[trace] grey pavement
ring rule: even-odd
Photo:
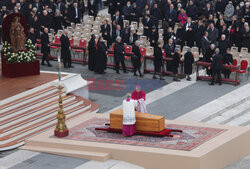
[[[100,85],[102,80],[105,87],[107,80],[119,80],[121,85],[121,90],[117,90],[118,84],[113,82],[114,88],[113,90],[90,90],[90,99],[100,105],[100,109],[99,113],[103,113],[116,107],[121,105],[123,99],[127,92],[131,92],[138,82],[147,93],[168,84],[172,83],[172,77],[163,77],[167,80],[163,82],[158,80],[152,80],[152,74],[147,74],[142,78],[134,78],[133,73],[123,74],[117,75],[114,70],[110,69],[105,70],[107,73],[103,75],[96,74],[89,71],[87,65],[84,66],[80,64],[73,64],[74,68],[64,69],[61,71],[73,73],[80,73],[84,79],[93,78],[100,81],[94,83],[94,87]],[[168,119],[174,119],[217,98],[226,94],[249,82],[249,80],[245,80],[241,85],[236,87],[230,84],[224,84],[221,86],[216,85],[214,86],[209,86],[207,81],[199,81],[158,100],[147,105],[147,110],[151,113],[165,116]],[[59,169],[72,169],[86,163],[88,160],[66,157],[52,155],[44,153],[42,153],[12,167],[12,169]],[[225,169],[250,169],[250,160],[245,158],[244,158],[226,167]],[[51,61],[53,67],[41,66],[41,70],[48,71],[57,71],[57,61]],[[4,157],[16,151],[17,150],[11,150],[13,151],[0,152],[0,158]]]
[[[76,158],[67,157],[49,154],[44,153],[40,153],[42,154],[37,155],[14,166],[9,169],[72,169],[77,167],[85,163],[90,160],[87,160]]]

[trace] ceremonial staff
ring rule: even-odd
[[[63,110],[62,93],[61,76],[61,65],[60,56],[58,56],[58,70],[59,86],[58,85],[59,93],[59,107],[57,115],[57,123],[56,127],[54,131],[54,135],[58,137],[64,137],[68,136],[69,132],[67,127],[65,123],[65,115]]]

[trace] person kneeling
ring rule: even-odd
[[[135,123],[136,123],[135,111],[135,107],[137,107],[137,101],[131,99],[131,95],[129,94],[127,94],[127,96],[126,100],[123,101],[123,136],[132,136],[136,131],[136,127]]]

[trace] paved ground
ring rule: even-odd
[[[155,99],[147,98],[149,101],[147,108],[150,113],[162,115],[169,119],[174,119],[201,106],[222,96],[229,92],[233,91],[247,83],[249,83],[249,80],[245,80],[241,85],[237,87],[228,84],[224,84],[221,86],[210,86],[206,82],[200,81],[198,82],[194,81],[188,82],[184,80],[178,83],[172,81],[172,77],[165,77],[166,81],[152,80],[152,74],[147,74],[142,78],[134,78],[132,73],[117,75],[114,70],[108,68],[105,75],[98,75],[92,72],[88,71],[87,66],[83,66],[79,64],[74,64],[75,67],[71,69],[63,69],[64,72],[80,73],[84,79],[94,78],[102,81],[105,85],[108,80],[120,80],[119,84],[121,84],[121,90],[117,90],[118,85],[114,83],[114,90],[90,90],[90,99],[100,105],[100,113],[104,113],[120,105],[126,93],[132,91],[136,83],[140,83],[144,88],[148,94],[148,97],[151,96]],[[6,168],[17,169],[58,169],[56,168],[65,169],[71,169],[78,168],[76,169],[99,168],[110,168],[115,169],[124,167],[128,169],[136,167],[126,163],[113,160],[110,160],[105,163],[101,163],[80,159],[51,155],[42,153],[38,153],[16,150],[11,150],[13,151],[0,152],[0,165],[0,169]],[[250,169],[250,157],[247,157],[234,163],[226,168],[225,169]],[[46,66],[41,66],[41,70],[57,71],[57,62],[51,62],[53,65],[52,69]],[[98,86],[96,82],[94,86]],[[23,155],[26,153],[30,153],[27,155]],[[12,162],[14,158],[16,161]]]

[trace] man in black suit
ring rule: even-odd
[[[117,41],[114,46],[114,56],[115,62],[116,66],[115,64],[116,73],[119,74],[120,74],[119,71],[120,63],[121,63],[123,70],[124,73],[127,73],[125,63],[124,64],[125,57],[124,59],[125,51],[124,45],[121,41],[121,37],[118,36],[116,40],[117,40]]]
[[[41,51],[43,55],[42,60],[42,61],[41,65],[45,65],[44,62],[45,60],[50,68],[52,66],[49,62],[48,56],[50,52],[50,45],[48,33],[48,28],[44,28],[44,32],[41,36],[41,46],[42,44],[41,48]]]
[[[123,19],[120,15],[120,12],[118,11],[117,10],[114,17],[113,15],[112,21],[114,28],[118,25],[122,26],[120,27],[123,28]]]
[[[212,69],[212,79],[211,83],[208,84],[210,85],[214,85],[215,79],[216,74],[218,77],[218,82],[220,86],[221,84],[221,72],[223,69],[223,63],[222,65],[223,61],[222,63],[223,58],[221,54],[219,54],[220,52],[218,48],[215,51],[216,54],[215,55],[213,58],[213,60],[211,64],[211,68],[210,66],[209,69]]]
[[[71,62],[71,51],[70,53],[71,48],[68,36],[67,37],[67,32],[68,31],[64,30],[62,35],[60,39],[61,43],[61,56],[63,60],[64,68],[73,68],[73,66],[71,64],[72,60]]]
[[[209,29],[207,30],[208,32],[208,39],[212,42],[210,43],[216,44],[216,42],[218,38],[219,32],[218,34],[218,29],[215,28],[213,23],[212,23],[209,25]]]
[[[96,17],[98,12],[98,4],[97,0],[88,0],[88,7],[89,15],[92,16]]]
[[[206,52],[209,48],[210,44],[210,41],[208,39],[208,32],[206,31],[205,30],[204,35],[201,40],[201,44],[203,57],[204,57]]]
[[[144,35],[148,37],[151,35],[153,23],[151,20],[149,15],[146,15],[142,22],[143,23],[144,31]]]
[[[57,4],[56,9],[60,10],[61,14],[63,14],[66,8],[64,3],[60,0],[57,0],[57,2],[56,6]]]
[[[196,46],[199,47],[199,53],[200,53],[202,45],[201,42],[201,40],[204,34],[205,28],[203,25],[203,23],[200,19],[197,24],[196,24],[194,28],[195,34],[195,38]]]
[[[71,16],[71,22],[76,23],[74,24],[79,23],[80,23],[82,17],[81,14],[82,13],[79,7],[78,8],[78,3],[74,2],[76,3],[73,3],[73,6],[70,12]]]
[[[103,39],[107,41],[108,47],[111,43],[111,38],[110,34],[111,30],[110,25],[109,25],[107,20],[104,20],[103,23],[103,25],[101,25],[101,31]]]
[[[117,25],[115,29],[112,30],[112,41],[115,42],[117,37],[121,36],[121,29],[120,25]]]
[[[169,26],[172,27],[173,30],[175,23],[177,19],[177,13],[175,9],[174,10],[174,6],[175,5],[171,4],[169,9],[167,10],[165,15],[165,19],[168,23]]]

